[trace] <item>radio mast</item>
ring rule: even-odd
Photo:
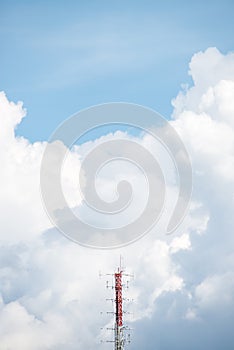
[[[106,300],[111,300],[114,304],[114,311],[107,313],[111,313],[115,316],[114,321],[114,327],[106,329],[114,331],[114,340],[106,341],[109,343],[114,343],[114,350],[124,350],[126,345],[130,343],[130,334],[125,334],[131,330],[125,323],[123,319],[123,315],[128,313],[123,310],[123,302],[129,301],[129,299],[123,298],[123,290],[128,289],[128,285],[129,281],[124,281],[125,277],[134,277],[131,275],[125,273],[122,264],[122,259],[120,256],[120,264],[115,273],[113,274],[106,274],[113,277],[114,277],[114,284],[110,286],[107,280],[107,288],[113,289],[115,293],[114,298]]]
[[[115,350],[123,350],[125,341],[124,340],[124,336],[123,331],[124,333],[123,322],[123,311],[122,306],[123,308],[122,288],[122,276],[123,270],[122,272],[121,264],[117,271],[114,275],[115,279]]]

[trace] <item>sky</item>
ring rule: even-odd
[[[132,341],[128,349],[232,350],[234,346],[233,324],[234,310],[234,224],[233,220],[234,200],[234,82],[233,3],[229,1],[198,1],[191,3],[183,1],[130,1],[126,2],[96,1],[85,2],[41,1],[0,1],[0,163],[0,350],[11,350],[18,348],[25,350],[109,350],[113,344],[101,342],[112,338],[106,327],[113,327],[112,316],[106,313],[113,307],[105,301],[112,296],[112,290],[106,290],[106,276],[100,278],[99,273],[112,273],[118,266],[120,253],[128,272],[135,275],[125,296],[133,301],[125,308],[131,313],[124,318],[132,330]],[[129,207],[117,217],[92,213],[77,188],[90,179],[85,173],[78,179],[77,175],[86,157],[104,144],[110,145],[117,140],[125,140],[129,145],[134,142],[158,161],[166,183],[165,202],[158,223],[144,237],[129,245],[116,249],[91,249],[75,243],[63,236],[45,210],[40,189],[40,173],[44,151],[51,144],[47,140],[56,127],[68,117],[81,109],[100,103],[115,101],[141,104],[154,109],[167,118],[168,124],[176,131],[187,150],[192,165],[193,177],[193,190],[188,211],[182,223],[172,235],[165,235],[169,216],[176,202],[179,185],[174,162],[169,152],[153,140],[151,133],[138,134],[124,128],[108,129],[94,133],[69,150],[61,171],[61,181],[63,193],[70,208],[82,219],[97,227],[124,226],[128,220],[134,221],[145,209],[147,187],[150,171],[139,171],[134,162],[118,159],[101,165],[95,181],[95,189],[99,197],[108,204],[117,199],[119,182],[125,179],[131,186],[133,194]],[[112,152],[110,148],[103,151],[103,157]]]
[[[32,141],[47,139],[61,121],[85,107],[106,102],[122,101],[140,104],[153,108],[165,117],[170,118],[172,112],[171,99],[175,97],[181,84],[191,84],[191,78],[188,74],[188,64],[193,54],[208,47],[218,47],[221,52],[226,53],[232,50],[234,25],[232,19],[233,1],[192,1],[102,1],[67,1],[0,1],[1,76],[0,89],[5,91],[11,100],[22,100],[28,111],[29,118],[25,119],[19,127],[17,133],[26,137]]]

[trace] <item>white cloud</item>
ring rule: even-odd
[[[190,64],[190,73],[193,79],[194,85],[180,92],[173,102],[174,108],[174,119],[172,123],[184,141],[191,157],[194,175],[193,203],[190,210],[195,210],[191,215],[188,230],[185,225],[185,234],[179,237],[174,238],[170,244],[171,252],[176,249],[177,245],[183,249],[183,244],[187,249],[176,253],[173,260],[179,270],[177,272],[183,279],[183,286],[170,299],[170,294],[163,294],[156,301],[155,311],[151,323],[145,324],[144,330],[148,327],[155,336],[149,349],[153,349],[162,344],[166,349],[170,347],[168,337],[176,341],[180,348],[189,348],[194,349],[206,347],[232,349],[233,345],[232,332],[229,325],[233,316],[233,294],[234,290],[233,281],[233,268],[234,264],[233,247],[234,173],[234,130],[233,125],[234,117],[233,110],[234,92],[233,88],[234,78],[234,54],[223,55],[216,48],[211,48],[203,52],[194,55]],[[137,329],[136,344],[141,348],[144,343],[144,337],[139,334],[143,320]],[[188,337],[182,332],[186,328]],[[169,314],[171,320],[166,320]],[[157,339],[163,339],[160,344]],[[174,339],[173,333],[177,335]]]
[[[0,181],[2,185],[1,190],[0,210],[1,212],[1,240],[14,243],[21,240],[31,239],[36,235],[40,235],[42,231],[50,227],[49,223],[42,206],[39,190],[39,172],[42,153],[44,149],[44,144],[38,142],[31,145],[25,138],[16,138],[14,134],[14,130],[21,121],[25,114],[22,103],[15,104],[8,101],[4,93],[0,93],[0,114],[1,134],[0,141],[1,145],[0,158],[1,164]]]
[[[195,291],[195,295],[198,305],[198,307],[202,310],[207,308],[215,310],[219,308],[224,309],[224,308],[232,306],[234,302],[234,296],[233,292],[234,288],[234,273],[230,271],[224,274],[220,275],[213,275],[206,278],[202,283],[197,286]]]
[[[1,117],[6,129],[0,140],[8,148],[1,148],[2,171],[0,175],[0,180],[3,184],[0,203],[2,215],[1,226],[1,266],[0,273],[2,302],[0,314],[2,327],[0,338],[3,349],[13,349],[18,343],[25,349],[48,349],[81,348],[99,348],[94,339],[100,334],[100,327],[108,321],[100,317],[100,312],[104,307],[105,283],[98,282],[98,270],[112,272],[118,260],[118,253],[89,251],[69,241],[53,230],[50,222],[43,210],[39,189],[39,173],[42,154],[46,144],[39,142],[32,144],[23,138],[16,138],[14,134],[15,129],[25,113],[21,104],[15,104],[8,101],[5,95],[1,94],[1,102],[5,110]],[[138,301],[135,318],[152,314],[156,297],[165,291],[181,289],[182,279],[177,275],[175,267],[170,259],[168,245],[159,239],[152,244],[146,239],[135,245],[135,249],[128,248],[123,249],[128,257],[128,267],[140,276],[133,289]],[[71,206],[80,205],[80,197],[76,195],[76,177],[80,164],[80,158],[88,146],[84,145],[69,153],[63,168],[63,185],[68,200]],[[141,194],[142,184],[138,174],[133,177],[131,168],[122,168],[118,175],[119,169],[114,164],[114,168],[108,167],[104,173],[100,173],[100,180],[102,187],[101,194],[105,200],[115,188],[113,181],[113,174],[117,174],[117,180],[123,176],[123,170],[127,171],[128,178],[132,178],[138,193],[137,202],[142,204]],[[149,252],[148,258],[142,251],[141,261],[136,261],[135,250],[144,246]],[[124,133],[108,134],[103,140],[119,137],[124,138],[130,137]],[[147,296],[141,287],[149,282]],[[96,141],[89,143],[88,151],[96,145]],[[150,142],[139,138],[138,142]],[[138,209],[135,204],[133,214]],[[142,275],[143,270],[150,272]],[[152,269],[152,263],[158,265]],[[59,332],[60,327],[64,330]]]
[[[171,243],[170,245],[170,249],[172,253],[175,253],[181,250],[187,250],[191,248],[191,242],[188,234],[184,234],[179,237],[174,238]]]
[[[172,102],[174,107],[174,111],[173,113],[175,118],[180,117],[181,112],[186,110],[196,112],[201,112],[201,104],[202,96],[207,93],[208,89],[214,87],[218,84],[223,80],[232,81],[234,80],[234,54],[230,53],[224,56],[217,48],[213,47],[214,48],[209,48],[204,52],[199,52],[193,56],[189,65],[189,73],[193,80],[194,85],[190,88],[185,89],[185,91],[181,91],[178,95]]]

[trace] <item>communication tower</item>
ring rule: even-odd
[[[120,263],[115,273],[111,274],[107,274],[107,276],[112,276],[113,281],[111,285],[107,280],[107,288],[110,288],[114,290],[114,298],[108,299],[112,301],[114,305],[114,311],[108,312],[114,315],[114,327],[106,329],[114,331],[114,340],[107,340],[106,342],[110,343],[114,343],[114,350],[124,350],[126,345],[130,343],[130,336],[129,332],[131,329],[125,324],[124,319],[124,315],[129,313],[123,309],[123,303],[131,300],[123,297],[123,291],[129,288],[129,280],[126,278],[133,278],[133,275],[127,274],[122,266],[122,259],[120,256]]]

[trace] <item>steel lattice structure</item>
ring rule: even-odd
[[[120,267],[117,272],[114,274],[115,280],[115,331],[115,350],[123,350],[125,341],[123,331],[124,333],[123,324],[123,308],[122,287],[122,274],[123,272]]]
[[[128,281],[123,281],[123,277],[133,277],[133,276],[125,273],[121,263],[121,257],[120,260],[120,265],[117,270],[114,274],[107,274],[107,276],[112,276],[114,279],[114,283],[110,286],[107,280],[107,288],[114,289],[115,293],[114,298],[108,299],[106,300],[111,300],[114,304],[114,312],[107,312],[115,315],[114,324],[114,328],[108,328],[106,329],[114,331],[114,340],[107,340],[104,342],[114,343],[114,350],[125,350],[125,345],[130,343],[130,334],[126,334],[127,331],[130,331],[130,328],[125,325],[123,318],[123,314],[126,314],[126,311],[123,310],[123,301],[129,301],[129,299],[123,298],[123,289],[128,288]]]

